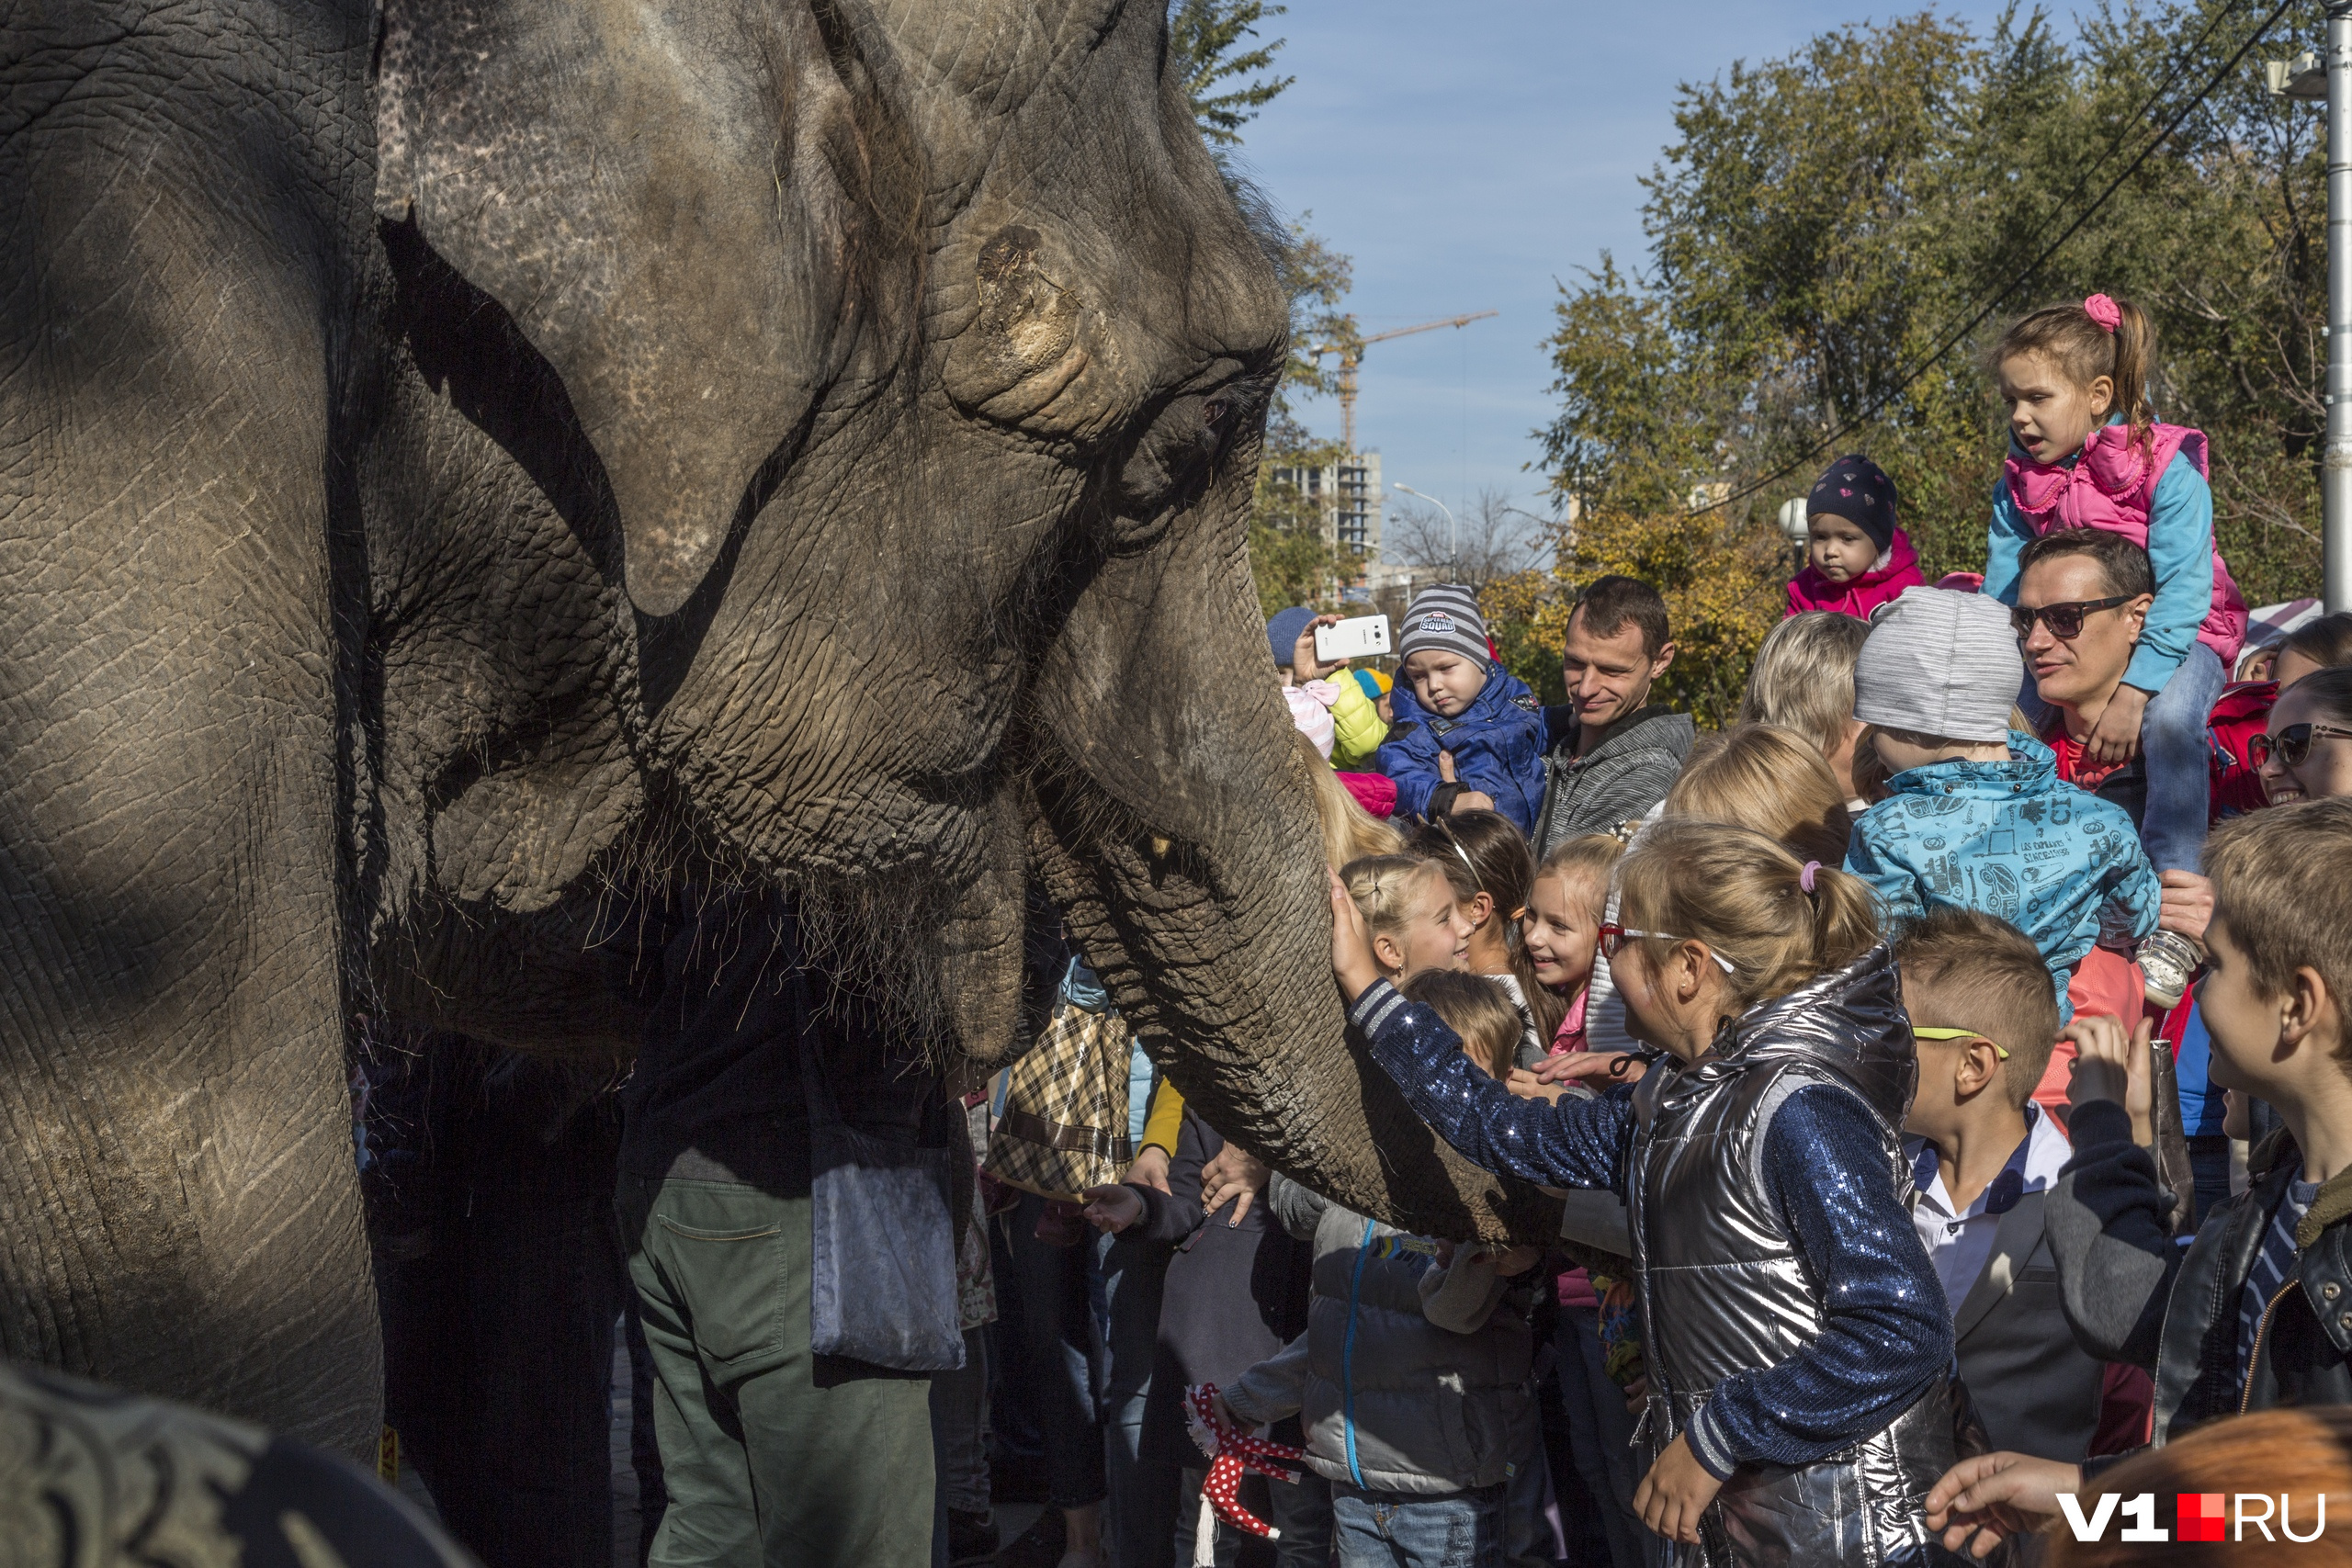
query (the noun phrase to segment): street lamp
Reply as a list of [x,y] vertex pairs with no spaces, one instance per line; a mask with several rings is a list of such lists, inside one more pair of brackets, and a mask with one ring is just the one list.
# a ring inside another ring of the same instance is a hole
[[1436,498],[1398,481],[1392,486],[1396,491],[1420,499],[1438,506],[1449,519],[1449,559],[1447,569],[1449,581],[1456,574],[1458,567],[1456,557],[1458,549],[1457,531],[1454,515],[1449,507]]

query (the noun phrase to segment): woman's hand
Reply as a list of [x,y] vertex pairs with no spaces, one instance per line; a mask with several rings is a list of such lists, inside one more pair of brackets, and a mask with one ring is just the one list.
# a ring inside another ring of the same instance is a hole
[[2118,685],[2081,748],[2086,760],[2097,766],[2118,766],[2130,761],[2139,750],[2143,718],[2151,694],[2127,683]]
[[1699,1541],[1699,1519],[1724,1484],[1697,1461],[1686,1436],[1679,1436],[1660,1455],[1637,1489],[1633,1506],[1645,1527],[1661,1537],[1688,1544]]
[[1962,1461],[1940,1478],[1924,1501],[1928,1528],[1940,1532],[1946,1550],[1984,1559],[2007,1537],[2030,1532],[2058,1512],[2057,1494],[2080,1491],[2084,1480],[2079,1466],[2000,1450]]
[[1347,1003],[1351,1005],[1375,981],[1382,977],[1382,971],[1374,957],[1368,928],[1362,914],[1335,871],[1330,873],[1329,886],[1333,917],[1332,965]]
[[2178,933],[2201,946],[2213,909],[2212,887],[2210,880],[2197,874],[2180,870],[2166,870],[2160,874],[2162,888],[2158,928]]
[[1167,1150],[1156,1145],[1149,1145],[1138,1153],[1123,1177],[1123,1181],[1127,1184],[1151,1188],[1164,1194],[1170,1193],[1169,1175],[1170,1157]]
[[2077,1053],[2069,1087],[2069,1105],[2078,1106],[2095,1099],[2122,1103],[2132,1117],[2134,1142],[2144,1147],[2153,1145],[2151,1039],[2154,1021],[2143,1016],[2128,1038],[2119,1020],[2108,1015],[2079,1014],[2064,1030],[2062,1037],[2076,1043]]
[[1230,1199],[1235,1205],[1227,1228],[1237,1227],[1270,1181],[1270,1168],[1229,1141],[1202,1168],[1202,1198],[1204,1217],[1214,1214]]
[[1083,1217],[1105,1234],[1122,1232],[1141,1221],[1145,1215],[1145,1202],[1139,1193],[1122,1183],[1090,1188],[1081,1194]]

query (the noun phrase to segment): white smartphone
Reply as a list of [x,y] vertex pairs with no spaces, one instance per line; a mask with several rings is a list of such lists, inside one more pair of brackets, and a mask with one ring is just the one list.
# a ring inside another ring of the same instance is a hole
[[1316,655],[1319,662],[1331,662],[1388,653],[1391,647],[1387,616],[1381,614],[1343,619],[1336,624],[1315,628]]

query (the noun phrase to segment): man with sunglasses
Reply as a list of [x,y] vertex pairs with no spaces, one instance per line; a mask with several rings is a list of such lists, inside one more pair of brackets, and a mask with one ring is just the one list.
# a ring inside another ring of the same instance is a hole
[[2161,871],[2195,872],[2211,815],[2208,718],[2224,686],[2224,673],[2211,649],[2192,640],[2186,650],[2154,650],[2148,622],[2154,596],[2154,576],[2145,551],[2120,535],[2089,528],[2042,535],[2023,549],[2013,619],[2030,677],[2025,707],[2058,757],[2060,776],[2120,805],[2132,816],[2151,862]]

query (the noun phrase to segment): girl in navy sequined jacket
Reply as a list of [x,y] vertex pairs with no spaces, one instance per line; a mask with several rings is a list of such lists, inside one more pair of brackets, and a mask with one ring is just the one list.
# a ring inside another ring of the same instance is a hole
[[[1334,961],[1354,1025],[1418,1113],[1474,1164],[1542,1185],[1611,1189],[1628,1199],[1653,1363],[1645,1450],[1657,1455],[1635,1500],[1649,1529],[1702,1546],[1702,1561],[1928,1562],[1934,1554],[1920,1503],[1952,1456],[1951,1331],[1938,1280],[1906,1214],[1899,1130],[1917,1072],[1894,964],[1877,937],[1868,889],[1839,871],[1800,862],[1763,835],[1714,823],[1667,821],[1636,840],[1621,872],[1623,926],[1602,928],[1636,1033],[1668,1054],[1640,1084],[1613,1086],[1595,1100],[1523,1100],[1468,1069],[1453,1032],[1376,977],[1351,902],[1335,897]],[[1831,1500],[1823,1540],[1802,1537],[1822,1486],[1883,1487],[1862,1524]],[[1662,1201],[1673,1224],[1650,1224],[1645,1209]],[[1708,1154],[1741,1145],[1755,1158]]]

